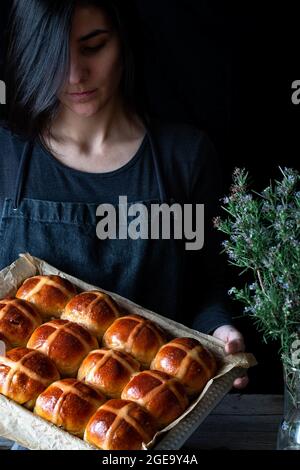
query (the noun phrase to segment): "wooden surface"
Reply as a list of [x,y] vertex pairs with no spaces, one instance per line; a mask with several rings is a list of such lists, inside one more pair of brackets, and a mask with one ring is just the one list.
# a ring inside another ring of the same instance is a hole
[[278,427],[282,418],[283,410],[283,397],[280,395],[261,395],[229,394],[223,400],[213,411],[185,444],[185,449],[218,449],[241,450],[275,450]]
[[[184,449],[220,449],[269,450],[276,449],[276,442],[278,427],[282,418],[283,408],[283,397],[280,395],[255,395],[237,394],[228,394],[219,405],[214,410],[185,444]],[[9,449],[12,443],[0,437],[0,449]]]

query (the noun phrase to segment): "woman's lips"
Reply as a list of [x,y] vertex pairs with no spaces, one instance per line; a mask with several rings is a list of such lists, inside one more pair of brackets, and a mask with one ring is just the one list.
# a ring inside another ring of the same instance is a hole
[[97,90],[98,89],[95,89],[93,90],[81,93],[69,93],[68,96],[72,99],[70,100],[77,101],[81,101],[84,99],[85,99],[89,98],[93,96]]

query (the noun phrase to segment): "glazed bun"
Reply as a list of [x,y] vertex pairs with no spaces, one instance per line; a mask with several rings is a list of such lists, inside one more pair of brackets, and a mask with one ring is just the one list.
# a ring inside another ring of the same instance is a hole
[[0,333],[12,347],[25,347],[29,338],[33,332],[42,322],[41,317],[33,305],[23,300],[11,298],[0,300]]
[[104,346],[113,349],[121,350],[130,354],[140,362],[144,368],[149,368],[152,360],[162,345],[166,342],[166,338],[164,332],[155,324],[151,321],[138,315],[129,315],[116,319],[114,322],[107,330],[103,338],[103,342]]
[[177,418],[184,412],[188,405],[188,399],[183,386],[174,378],[163,372],[157,371],[151,371],[147,370],[135,375],[125,387],[122,393],[121,398],[125,400],[131,400],[138,403],[142,406],[146,408],[156,421],[160,429],[164,428]]
[[56,319],[42,325],[35,330],[28,342],[27,347],[41,351],[53,360],[57,367],[60,373],[64,377],[76,377],[80,365],[85,356],[92,350],[98,348],[98,343],[95,337],[90,334],[86,329],[75,323],[60,319]]
[[120,312],[116,303],[109,295],[99,291],[90,291],[88,292],[82,292],[71,299],[67,304],[61,318],[67,320],[78,323],[86,328],[101,341],[102,338],[105,332],[115,319],[120,316]]
[[25,406],[29,409],[33,409],[36,399],[40,393],[44,391],[48,385],[54,381],[59,379],[59,373],[53,362],[46,356],[40,352],[24,348],[16,348],[7,352],[6,356],[0,356],[0,393],[20,404]]
[[77,292],[76,287],[69,281],[57,275],[40,275],[32,277],[26,279],[18,290],[16,296],[17,298],[25,300],[33,304],[38,310],[43,319],[46,320],[52,317],[60,317],[67,303]]
[[189,338],[177,338],[162,346],[151,364],[151,369],[160,370],[178,379],[184,386],[187,392],[190,396],[200,393],[211,378],[216,374],[217,368],[217,363],[216,359],[212,353],[195,339]]
[[142,450],[144,445],[151,441],[156,431],[156,429],[152,418],[144,409],[137,404],[133,402],[116,399],[112,399],[102,405],[90,419],[87,425],[84,435],[84,440],[93,445],[103,450]]
[[88,421],[100,406],[105,402],[106,398],[96,389],[75,379],[69,378],[53,382],[47,389],[41,393],[37,399],[34,411],[39,416],[73,434],[83,438],[84,431]]
[[137,373],[140,369],[140,363],[128,354],[120,351],[115,351],[108,349],[100,349],[90,352],[89,354],[83,361],[78,372],[78,379],[83,380],[97,387],[107,396],[115,398],[119,398],[125,385],[129,382],[133,374]]

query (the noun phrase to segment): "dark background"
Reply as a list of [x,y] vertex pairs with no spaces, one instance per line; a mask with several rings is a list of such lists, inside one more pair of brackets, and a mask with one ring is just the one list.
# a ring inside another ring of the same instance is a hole
[[[251,174],[254,188],[259,191],[269,184],[269,178],[279,177],[278,165],[299,168],[299,155],[298,128],[300,108],[291,103],[291,83],[299,77],[298,70],[299,54],[297,42],[297,12],[292,2],[285,7],[268,2],[246,1],[240,3],[222,0],[135,0],[143,23],[145,47],[145,75],[151,114],[168,120],[189,122],[206,130],[217,148],[224,174],[224,193],[228,192],[234,167],[246,167]],[[237,325],[245,335],[248,350],[256,355],[259,365],[249,371],[251,380],[246,392],[265,393],[280,393],[282,389],[281,367],[278,355],[278,344],[265,345],[249,318],[236,319]],[[241,285],[242,281],[236,269],[227,267],[227,278],[230,285]],[[8,1],[1,1],[1,32],[6,24]],[[3,79],[5,43],[0,41],[0,79]],[[243,310],[239,304],[232,303],[233,314],[238,317]],[[5,116],[6,106],[0,106],[0,116]]]

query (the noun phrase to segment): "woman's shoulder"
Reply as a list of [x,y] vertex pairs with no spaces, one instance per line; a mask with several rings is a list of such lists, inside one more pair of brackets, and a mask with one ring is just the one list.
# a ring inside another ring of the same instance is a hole
[[151,122],[151,132],[159,154],[163,169],[169,185],[175,195],[181,187],[184,194],[190,194],[191,188],[193,188],[198,180],[210,177],[215,172],[218,167],[218,160],[216,156],[215,148],[206,132],[194,125],[186,123],[157,120]]
[[4,134],[10,134],[12,133],[8,123],[5,119],[0,119],[0,131],[1,135]]
[[24,147],[26,143],[26,139],[22,138],[17,134],[13,132],[4,120],[0,120],[0,170],[1,176],[6,174],[6,179],[10,175],[14,175],[17,169]]
[[10,144],[13,143],[17,145],[25,145],[26,141],[26,140],[23,136],[23,138],[12,130],[6,120],[2,119],[0,119],[0,137],[1,147],[6,144]]
[[173,167],[175,165],[184,170],[184,166],[189,171],[190,175],[194,173],[195,169],[205,168],[208,165],[214,165],[218,164],[218,159],[214,145],[206,131],[192,124],[179,122],[173,122],[155,119],[151,124],[152,133],[160,151],[163,155],[163,160],[167,165],[168,163]]
[[9,138],[11,133],[10,129],[6,121],[0,119],[0,136],[1,140]]
[[0,120],[0,206],[5,197],[11,197],[14,184],[17,172],[18,166],[18,153],[17,149],[18,145],[22,145],[18,141],[17,136],[14,135],[6,123],[6,121]]
[[204,139],[209,139],[205,131],[192,124],[178,121],[174,121],[166,120],[156,118],[151,120],[151,127],[154,132],[159,139],[164,140],[168,143],[171,141],[175,141],[180,144],[180,143],[185,144],[188,142],[191,144],[196,144],[200,141]]
[[18,163],[23,152],[24,148],[29,141],[29,139],[13,131],[10,127],[5,120],[0,120],[0,161],[1,169],[5,168],[12,167],[14,168]]

